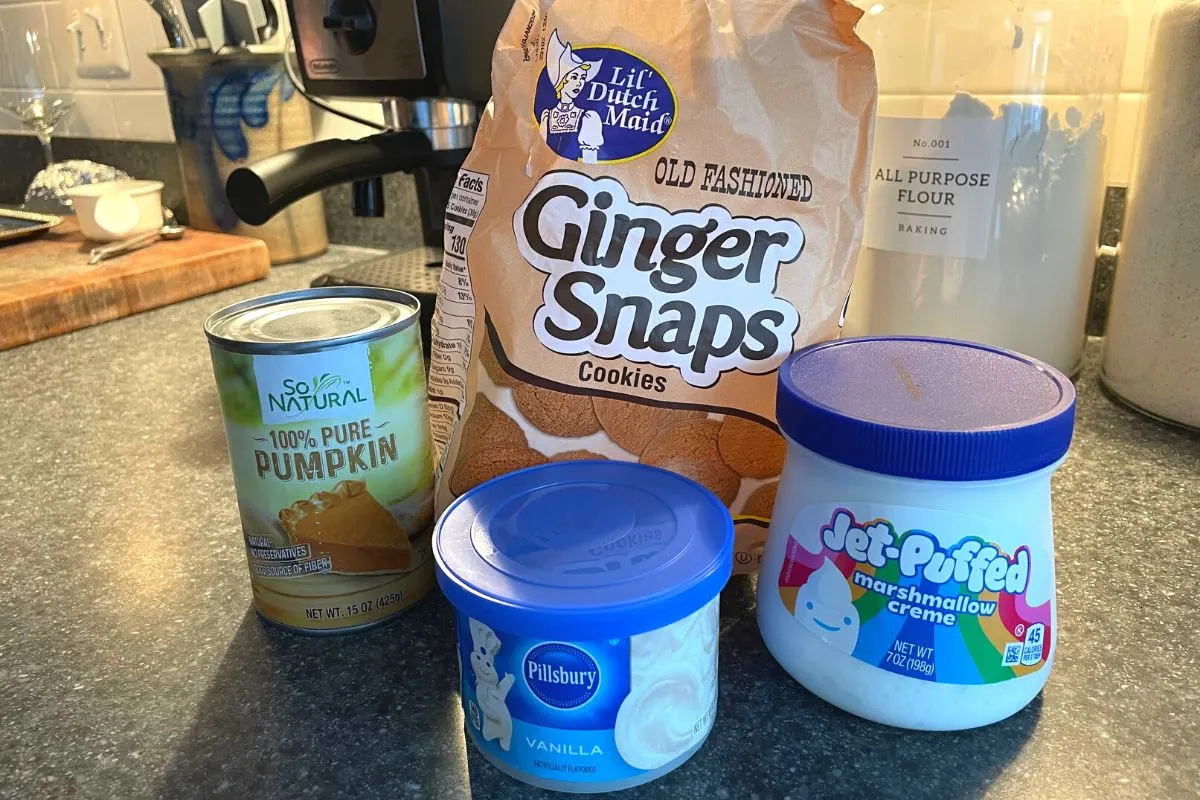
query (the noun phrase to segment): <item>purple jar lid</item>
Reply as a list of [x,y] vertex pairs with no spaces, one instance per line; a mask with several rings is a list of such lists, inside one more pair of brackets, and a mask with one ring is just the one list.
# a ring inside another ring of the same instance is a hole
[[977,481],[1001,479],[1030,473],[1057,463],[1067,452],[1072,438],[1076,404],[1075,390],[1068,377],[1044,362],[1013,352],[976,343],[920,337],[867,337],[818,344],[795,353],[780,369],[777,414],[780,427],[795,443],[839,463],[874,472],[903,477],[947,481]]

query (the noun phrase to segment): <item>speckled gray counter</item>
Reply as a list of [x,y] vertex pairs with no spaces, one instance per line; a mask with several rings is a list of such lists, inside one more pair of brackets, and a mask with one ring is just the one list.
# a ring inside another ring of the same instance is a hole
[[[249,588],[222,428],[201,322],[211,311],[238,298],[305,285],[320,272],[362,257],[364,252],[337,248],[317,262],[277,269],[270,280],[0,354],[0,406],[6,426],[0,482],[0,579],[5,589],[0,621],[0,798],[363,798],[507,800],[550,796],[512,781],[485,764],[463,742],[449,606],[437,596],[388,627],[357,636],[311,640],[264,627],[249,608]],[[1043,696],[1014,718],[985,730],[961,734],[909,734],[858,721],[809,696],[774,663],[756,634],[752,581],[736,577],[723,595],[719,719],[707,746],[678,772],[622,798],[820,798],[1097,798],[1179,798],[1200,796],[1200,606],[1194,582],[1200,570],[1200,441],[1116,408],[1095,387],[1095,347],[1081,381],[1080,429],[1070,459],[1056,479],[1061,637],[1057,665]]]

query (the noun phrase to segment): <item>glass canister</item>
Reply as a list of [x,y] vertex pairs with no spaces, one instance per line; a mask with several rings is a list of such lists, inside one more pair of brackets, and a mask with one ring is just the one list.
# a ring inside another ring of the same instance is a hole
[[1127,34],[1127,0],[883,0],[868,7],[858,32],[875,50],[880,83],[880,102],[864,241],[846,321],[847,335],[902,334],[941,336],[977,341],[1028,353],[1070,374],[1081,359],[1105,190],[1105,148],[1112,129]]
[[1200,110],[1196,87],[1200,79],[1200,1],[1161,3],[1156,14],[1147,62],[1145,98],[1137,149],[1137,163],[1130,192],[1105,348],[1102,379],[1105,386],[1123,400],[1148,414],[1200,430],[1200,265],[1200,229],[1194,217],[1200,197],[1197,154],[1200,149]]

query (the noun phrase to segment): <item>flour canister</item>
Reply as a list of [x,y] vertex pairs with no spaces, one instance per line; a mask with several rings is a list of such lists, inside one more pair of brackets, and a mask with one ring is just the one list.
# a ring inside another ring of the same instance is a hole
[[851,713],[897,727],[934,730],[969,729],[1003,719],[1027,705],[1045,685],[1054,661],[1058,639],[1050,478],[1065,456],[1072,437],[1076,399],[1072,384],[1059,370],[1020,354],[972,343],[914,337],[881,337],[835,341],[799,351],[781,367],[776,410],[789,447],[757,590],[758,620],[766,645],[782,666],[810,691]]
[[703,746],[716,717],[719,593],[733,570],[733,521],[721,500],[698,484],[666,470],[626,462],[574,461],[546,465],[508,474],[465,493],[444,512],[433,537],[439,584],[456,609],[462,699],[466,732],[481,754],[500,770],[535,786],[571,792],[611,791],[648,782],[680,766]]
[[344,633],[382,622],[419,601],[434,584],[430,542],[432,523],[432,462],[417,300],[404,292],[368,288],[324,288],[283,293],[238,303],[213,314],[205,323],[224,417],[251,577],[255,608],[267,621],[305,633]]

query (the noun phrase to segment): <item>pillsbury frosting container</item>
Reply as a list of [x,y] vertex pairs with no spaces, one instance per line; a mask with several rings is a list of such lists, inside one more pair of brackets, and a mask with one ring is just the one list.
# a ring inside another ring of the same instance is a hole
[[1057,637],[1050,479],[1066,455],[1073,432],[1076,392],[1066,376],[1039,361],[1002,349],[948,340],[897,337],[850,339],[813,346],[792,356],[779,371],[778,421],[788,440],[788,452],[758,585],[758,622],[768,649],[788,672],[813,693],[854,714],[886,724],[912,729],[957,730],[989,724],[1010,716],[1028,704],[1044,686],[1053,662]]
[[717,707],[718,595],[732,572],[733,523],[723,504],[706,489],[669,471],[621,462],[567,462],[507,474],[466,493],[447,509],[434,532],[434,552],[439,584],[456,609],[461,691],[466,731],[482,755],[503,772],[538,787],[573,792],[611,791],[648,782],[678,767],[701,747],[712,727]]

